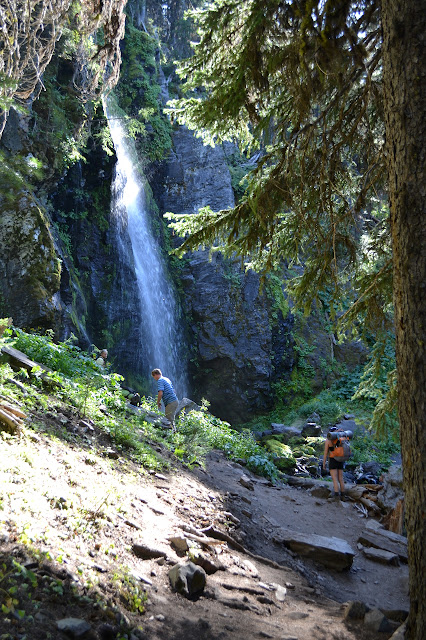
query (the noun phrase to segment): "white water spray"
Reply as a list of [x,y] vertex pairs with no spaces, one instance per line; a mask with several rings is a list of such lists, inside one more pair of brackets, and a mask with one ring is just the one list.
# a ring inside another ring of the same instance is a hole
[[134,140],[127,135],[123,122],[123,117],[119,115],[109,101],[104,107],[117,157],[111,207],[112,215],[117,224],[122,255],[128,253],[129,237],[133,256],[129,259],[133,261],[139,291],[141,323],[140,332],[140,344],[135,345],[143,371],[138,372],[148,378],[153,367],[159,367],[165,375],[172,380],[180,398],[187,392],[186,373],[186,364],[181,355],[183,343],[173,287],[168,277],[158,240],[154,235],[146,204],[145,189],[145,178],[137,171],[138,163]]

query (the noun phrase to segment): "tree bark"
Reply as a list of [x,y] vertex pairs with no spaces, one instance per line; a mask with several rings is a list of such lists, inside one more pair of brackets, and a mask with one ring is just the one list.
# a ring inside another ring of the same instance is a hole
[[394,296],[400,427],[406,512],[406,521],[410,575],[410,611],[405,638],[412,640],[421,640],[426,637],[425,623],[426,615],[426,506],[425,337],[426,293],[425,271],[426,251],[425,243],[426,197],[425,163],[426,147],[425,83],[426,69],[426,5],[424,0],[382,0],[384,96],[390,207],[394,265]]

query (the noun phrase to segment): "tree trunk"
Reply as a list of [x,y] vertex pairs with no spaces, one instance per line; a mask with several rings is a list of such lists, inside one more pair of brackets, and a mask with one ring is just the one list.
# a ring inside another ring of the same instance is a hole
[[426,252],[425,242],[426,198],[425,160],[426,150],[425,82],[426,70],[426,8],[424,0],[382,0],[384,87],[384,109],[385,113],[394,269],[394,298],[400,423],[410,576],[410,597],[411,605],[406,634],[408,640],[423,640],[426,636],[425,624],[426,614],[426,503],[425,336],[426,294],[425,272]]

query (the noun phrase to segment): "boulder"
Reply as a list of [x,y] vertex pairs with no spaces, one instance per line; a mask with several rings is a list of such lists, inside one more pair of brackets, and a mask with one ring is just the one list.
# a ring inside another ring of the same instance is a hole
[[322,498],[326,499],[330,497],[332,489],[333,488],[329,485],[324,483],[313,487],[310,491],[311,495],[317,498]]
[[252,481],[248,476],[244,475],[239,479],[239,483],[244,487],[249,490],[254,491],[254,485]]
[[359,601],[350,601],[345,604],[344,615],[344,619],[363,619],[367,611],[367,607],[363,602]]
[[65,618],[57,621],[57,627],[59,631],[62,631],[74,638],[79,638],[83,636],[91,629],[91,625],[84,620],[76,618]]
[[305,437],[316,437],[320,436],[322,431],[321,426],[316,424],[316,423],[311,422],[307,422],[303,428],[302,427],[301,435]]
[[301,437],[301,429],[296,427],[281,425],[275,423],[271,425],[273,429],[273,434],[280,434],[283,443],[288,444],[290,439],[296,437]]
[[402,466],[392,466],[387,473],[382,474],[382,480],[383,488],[378,496],[378,503],[380,507],[386,511],[392,511],[396,506],[399,501],[404,499],[402,472]]
[[203,408],[201,406],[197,404],[192,400],[188,398],[184,397],[179,402],[178,408],[175,415],[176,420],[183,411],[187,414],[195,410],[195,411],[199,411]]
[[384,614],[378,609],[372,609],[371,611],[367,612],[364,618],[364,622],[365,626],[372,630],[376,632],[390,632],[394,631],[398,628],[399,624],[388,620]]
[[327,567],[340,571],[349,570],[352,564],[355,553],[345,540],[334,537],[327,537],[319,535],[280,530],[274,537],[274,541],[282,543],[293,551],[305,557],[310,558]]
[[177,564],[172,567],[169,572],[169,578],[172,588],[186,597],[196,596],[202,593],[206,584],[206,573],[202,567],[198,566],[191,562],[184,565]]

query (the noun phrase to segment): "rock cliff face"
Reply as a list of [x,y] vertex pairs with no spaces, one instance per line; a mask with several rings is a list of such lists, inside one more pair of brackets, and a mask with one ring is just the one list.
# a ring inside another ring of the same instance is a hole
[[[281,317],[281,334],[271,328],[269,301],[265,294],[260,292],[258,276],[252,272],[246,273],[238,265],[216,253],[210,259],[208,251],[199,251],[190,255],[182,279],[184,294],[184,306],[189,314],[193,348],[193,367],[194,393],[198,402],[204,396],[211,404],[212,412],[232,422],[245,422],[255,410],[264,410],[271,405],[270,385],[273,375],[273,363],[279,349],[278,369],[282,361],[288,360],[291,338],[287,329],[285,340],[280,336],[286,325]],[[208,205],[215,211],[233,206],[234,200],[229,171],[221,147],[206,146],[185,128],[179,128],[174,135],[172,152],[162,168],[161,179],[153,182],[154,193],[162,213],[169,211],[176,213],[195,213],[200,207]]]
[[[61,295],[66,311],[62,320],[61,336],[66,337],[70,330],[77,331],[71,325],[70,320],[77,324],[80,340],[88,346],[93,341],[99,348],[108,347],[110,351],[110,360],[116,369],[130,380],[137,375],[139,345],[140,307],[134,266],[132,262],[123,263],[120,257],[118,231],[111,209],[111,185],[114,169],[114,158],[108,159],[98,148],[88,155],[88,163],[76,165],[60,180],[51,196],[51,201],[55,219],[59,226],[66,225],[72,244],[72,259],[64,257],[64,270],[61,282]],[[86,213],[82,216],[77,214],[82,211]]]

